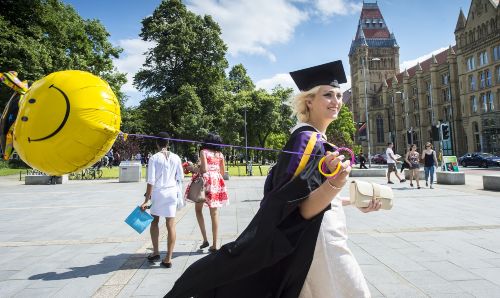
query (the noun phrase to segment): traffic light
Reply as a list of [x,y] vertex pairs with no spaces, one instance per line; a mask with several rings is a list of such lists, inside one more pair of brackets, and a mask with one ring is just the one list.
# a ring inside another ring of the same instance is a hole
[[450,134],[449,125],[447,124],[442,124],[441,128],[442,130],[443,141],[444,140],[448,140],[450,138]]

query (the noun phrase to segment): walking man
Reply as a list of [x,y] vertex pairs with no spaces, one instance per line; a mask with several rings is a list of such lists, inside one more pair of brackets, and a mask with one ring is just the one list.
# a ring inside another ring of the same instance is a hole
[[388,143],[388,147],[386,150],[386,154],[388,169],[387,174],[388,184],[395,184],[390,180],[390,176],[391,172],[394,172],[397,178],[398,178],[400,182],[404,182],[407,180],[401,178],[398,173],[397,170],[396,166],[397,162],[397,159],[392,149],[393,148],[393,144],[394,143],[390,142]]

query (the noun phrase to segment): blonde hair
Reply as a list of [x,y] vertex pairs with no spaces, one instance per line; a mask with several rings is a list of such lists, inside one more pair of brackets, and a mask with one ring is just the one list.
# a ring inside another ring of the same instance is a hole
[[292,113],[293,116],[296,116],[300,123],[301,122],[307,122],[309,119],[309,109],[307,106],[306,101],[315,97],[321,86],[317,86],[307,91],[303,91],[298,94],[293,98],[291,103],[293,112]]

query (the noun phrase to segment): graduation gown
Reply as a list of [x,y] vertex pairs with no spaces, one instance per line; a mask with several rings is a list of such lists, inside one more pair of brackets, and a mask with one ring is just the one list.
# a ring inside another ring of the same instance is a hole
[[[224,245],[215,253],[206,256],[191,265],[175,283],[172,289],[165,297],[174,298],[201,297],[220,298],[273,297],[298,298],[312,261],[318,234],[324,213],[330,206],[308,221],[301,216],[298,207],[302,200],[306,199],[311,192],[323,183],[324,178],[317,169],[320,158],[328,151],[333,151],[332,147],[321,139],[320,135],[312,126],[303,126],[293,132],[283,150],[287,151],[304,152],[310,138],[314,135],[317,139],[306,164],[300,155],[282,152],[266,180],[261,206],[248,226],[235,241]],[[297,168],[302,161],[303,170],[295,176]]]

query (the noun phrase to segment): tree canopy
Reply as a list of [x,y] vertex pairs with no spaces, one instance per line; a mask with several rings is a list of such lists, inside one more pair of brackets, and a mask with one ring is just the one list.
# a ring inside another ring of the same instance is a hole
[[[122,104],[125,100],[124,94],[119,90],[126,81],[125,74],[117,72],[113,65],[112,58],[118,58],[122,49],[115,47],[108,41],[109,34],[99,20],[86,20],[80,17],[72,7],[63,3],[59,0],[1,0],[0,5],[0,72],[13,70],[17,71],[21,80],[27,80],[32,82],[56,71],[71,69],[87,71],[101,77],[108,82]],[[12,92],[4,86],[0,86],[0,109],[4,106]]]

